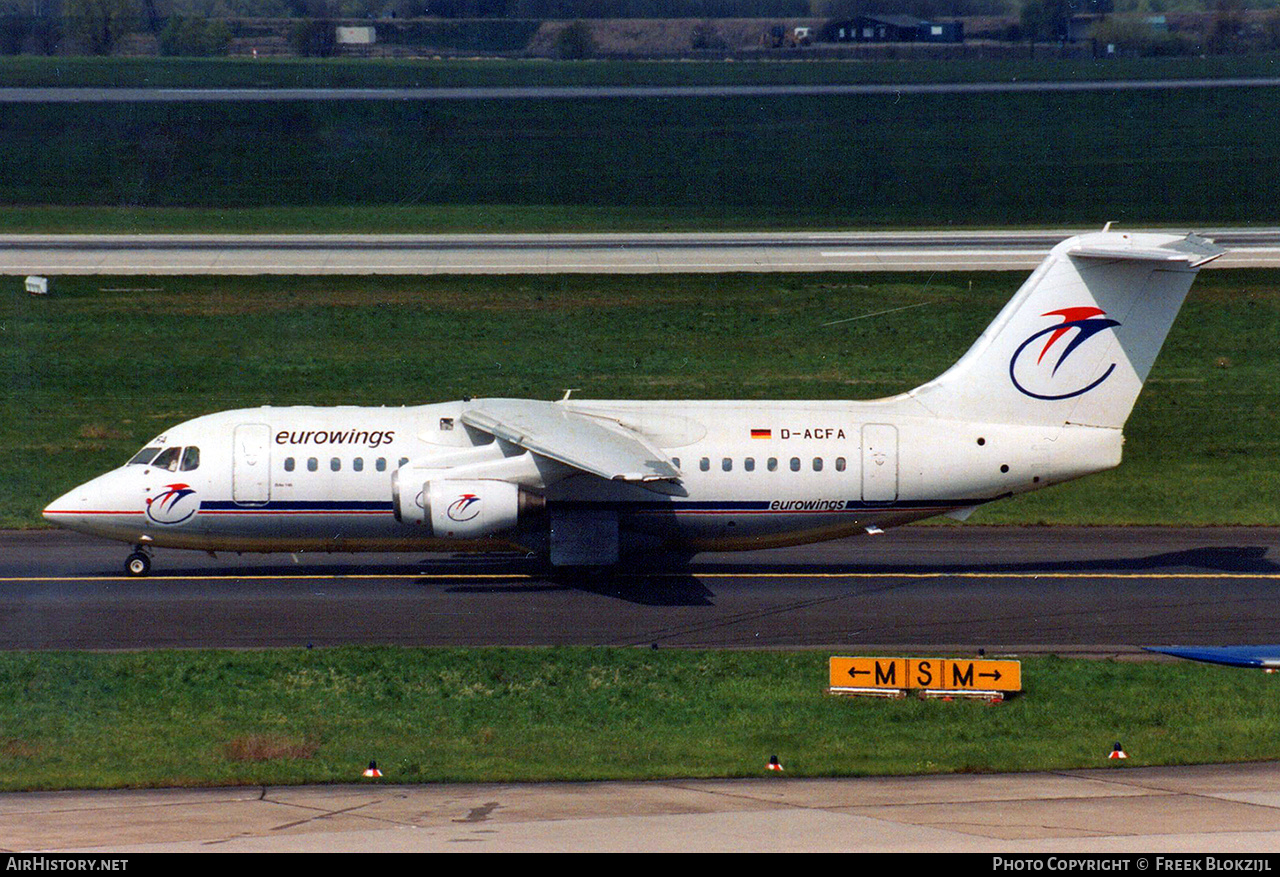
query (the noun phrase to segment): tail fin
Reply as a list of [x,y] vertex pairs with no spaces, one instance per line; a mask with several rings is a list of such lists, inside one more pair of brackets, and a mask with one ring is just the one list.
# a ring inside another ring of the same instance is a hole
[[940,417],[1033,425],[1076,424],[1120,428],[1125,423],[1199,268],[1226,252],[1209,241],[1194,235],[1103,232],[1074,237],[1057,245],[965,355],[950,370],[909,394]]

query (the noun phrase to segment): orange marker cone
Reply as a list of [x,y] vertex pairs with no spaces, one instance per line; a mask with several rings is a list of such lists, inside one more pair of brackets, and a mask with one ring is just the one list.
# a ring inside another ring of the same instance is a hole
[[777,756],[773,754],[767,767],[771,771],[783,772],[784,768],[780,763]]
[[1120,742],[1116,742],[1112,751],[1107,758],[1112,759],[1127,759],[1128,757],[1124,751]]
[[381,771],[377,768],[376,761],[371,761],[367,769],[363,772],[363,776],[368,778],[381,777],[382,775]]

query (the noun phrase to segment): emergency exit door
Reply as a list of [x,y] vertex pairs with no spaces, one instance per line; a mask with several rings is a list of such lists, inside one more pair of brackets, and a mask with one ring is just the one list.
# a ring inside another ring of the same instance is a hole
[[233,439],[233,479],[232,490],[234,503],[244,505],[263,505],[270,501],[270,426],[261,424],[243,424],[236,427]]

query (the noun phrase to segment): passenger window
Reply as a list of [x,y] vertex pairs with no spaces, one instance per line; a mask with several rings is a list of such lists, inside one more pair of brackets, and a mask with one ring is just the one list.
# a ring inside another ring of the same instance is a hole
[[835,462],[835,467],[837,471],[842,472],[846,470],[846,459],[843,457],[838,457]]
[[318,471],[318,461],[316,457],[308,458],[307,465],[308,471],[313,472]]
[[359,472],[363,471],[363,459],[360,457],[356,457],[353,461],[352,467],[354,471]]
[[755,463],[754,458],[748,457],[744,459],[744,469],[749,472],[754,471]]
[[292,457],[287,457],[284,462],[284,470],[288,472],[294,471],[295,467],[295,459]]
[[676,457],[671,458],[673,466],[678,469],[680,468],[680,458]]
[[704,472],[709,471],[710,465],[709,457],[704,457],[700,459],[699,466],[700,470]]
[[158,469],[166,469],[170,471],[177,471],[181,448],[173,447],[163,451],[152,461],[151,465]]
[[376,461],[375,466],[376,470],[380,472],[385,471],[386,467],[386,458],[379,457]]
[[722,470],[726,472],[732,471],[732,462],[731,458],[723,458],[722,463]]
[[823,459],[819,457],[815,457],[812,461],[812,465],[813,471],[818,472],[823,471]]
[[339,458],[333,457],[330,462],[330,466],[331,470],[335,472],[340,471],[341,466],[341,462]]
[[199,447],[193,446],[189,446],[183,451],[181,466],[181,471],[191,471],[197,469],[199,465],[200,457]]
[[408,463],[409,462],[408,458],[401,458],[400,457],[398,466],[402,467]]
[[797,457],[793,457],[790,461],[790,467],[791,471],[796,472],[800,471],[801,465],[801,460]]
[[768,471],[772,472],[777,470],[778,466],[778,462],[777,458],[770,457],[767,462],[767,467]]
[[149,464],[157,455],[160,451],[160,447],[148,447],[143,449],[139,452],[129,461],[128,465],[138,465]]

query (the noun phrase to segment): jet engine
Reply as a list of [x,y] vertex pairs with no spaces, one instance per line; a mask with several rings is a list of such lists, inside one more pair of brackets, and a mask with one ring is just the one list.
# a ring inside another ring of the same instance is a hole
[[402,523],[428,527],[432,536],[440,538],[470,539],[491,536],[515,529],[544,510],[544,497],[508,481],[473,479],[432,479],[419,484],[402,482],[403,469],[393,473],[392,485],[395,516]]

